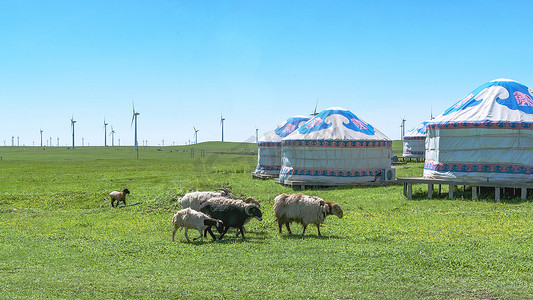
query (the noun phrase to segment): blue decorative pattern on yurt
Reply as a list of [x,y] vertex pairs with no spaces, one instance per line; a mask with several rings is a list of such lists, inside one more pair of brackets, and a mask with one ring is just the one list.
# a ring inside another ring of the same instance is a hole
[[375,133],[373,126],[360,120],[356,115],[349,111],[345,110],[324,110],[306,123],[297,130],[301,134],[305,134],[326,129],[332,126],[332,123],[326,123],[326,118],[330,116],[335,114],[340,115],[344,117],[348,120],[348,123],[342,123],[348,129],[368,135],[374,135]]
[[309,118],[297,117],[293,117],[286,120],[288,121],[281,127],[275,129],[275,134],[283,138],[287,136],[299,128],[299,124],[302,122],[305,122],[309,120]]
[[516,82],[499,82],[501,86],[507,90],[509,94],[509,98],[503,99],[497,98],[496,102],[507,107],[512,110],[519,110],[525,113],[533,114],[533,103],[532,96],[527,87],[523,85]]
[[470,107],[473,107],[480,104],[481,103],[483,99],[477,100],[475,100],[475,97],[483,90],[488,87],[492,86],[496,82],[489,82],[484,84],[476,89],[471,93],[462,99],[446,110],[443,114],[445,116],[453,112],[463,110]]
[[453,105],[453,106],[447,109],[443,114],[445,116],[453,112],[463,110],[470,107],[473,107],[481,103],[484,99],[475,100],[475,98],[486,89],[491,87],[498,86],[507,90],[509,96],[505,99],[497,98],[496,102],[513,110],[519,110],[529,114],[533,114],[533,101],[532,96],[527,87],[519,83],[511,81],[491,81],[480,86],[467,96]]
[[427,121],[425,121],[421,123],[417,128],[413,129],[414,130],[416,129],[417,132],[424,135],[426,134],[426,124],[430,123]]

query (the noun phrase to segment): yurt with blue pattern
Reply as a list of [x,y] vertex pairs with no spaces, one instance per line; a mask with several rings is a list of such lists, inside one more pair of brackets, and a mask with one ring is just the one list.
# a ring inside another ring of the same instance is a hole
[[515,81],[507,79],[497,79],[484,84],[479,87],[449,108],[443,113],[428,123],[426,127],[426,156],[424,168],[424,177],[459,181],[463,180],[484,182],[497,181],[519,181],[524,182],[533,181],[533,90]]
[[425,147],[426,131],[425,127],[428,121],[424,121],[411,130],[406,134],[404,135],[403,140],[403,157],[414,158],[424,158],[425,154]]
[[281,168],[281,140],[295,131],[303,124],[311,118],[304,116],[293,116],[282,122],[273,130],[269,132],[258,141],[258,164],[255,171],[256,174],[278,176]]
[[392,141],[385,135],[368,123],[362,120],[348,109],[334,107],[322,111],[304,124],[297,130],[282,140],[282,163],[279,181],[285,183],[295,182],[318,183],[322,185],[331,185],[354,184],[374,181],[378,181],[382,170],[391,167]]

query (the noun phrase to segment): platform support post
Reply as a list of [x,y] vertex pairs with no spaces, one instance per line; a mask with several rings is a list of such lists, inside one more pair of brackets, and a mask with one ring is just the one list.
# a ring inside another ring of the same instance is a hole
[[448,197],[450,200],[453,199],[453,189],[454,185],[449,185],[449,191],[448,195],[449,193]]

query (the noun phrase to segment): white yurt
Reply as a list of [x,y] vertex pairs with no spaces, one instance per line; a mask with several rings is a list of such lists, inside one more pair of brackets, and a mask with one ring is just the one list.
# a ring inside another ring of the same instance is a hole
[[280,182],[288,184],[292,182],[304,182],[310,184],[331,185],[354,184],[375,181],[380,181],[382,170],[391,168],[392,142],[389,138],[369,124],[363,121],[347,109],[334,107],[324,110],[308,121],[297,130],[282,140],[282,166],[280,174]]
[[426,127],[426,157],[424,169],[424,177],[461,181],[462,180],[486,182],[491,181],[533,181],[533,90],[515,81],[507,79],[498,79],[484,84],[449,108],[445,112],[429,122]]
[[424,121],[411,130],[406,134],[404,135],[403,140],[403,157],[412,158],[424,158],[425,152],[425,147],[426,131],[425,127],[428,121]]
[[304,116],[293,116],[281,123],[273,130],[268,133],[258,141],[258,164],[255,171],[256,174],[278,176],[281,168],[281,140],[299,128],[303,124],[311,118]]

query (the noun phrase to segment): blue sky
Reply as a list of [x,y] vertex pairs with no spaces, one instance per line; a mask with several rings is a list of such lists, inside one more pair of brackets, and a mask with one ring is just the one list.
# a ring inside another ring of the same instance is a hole
[[198,142],[220,140],[220,115],[225,117],[225,141],[255,141],[255,127],[263,135],[289,116],[311,113],[317,100],[319,110],[334,106],[347,108],[393,139],[399,139],[401,118],[405,117],[407,130],[433,115],[437,115],[485,82],[498,78],[509,78],[533,87],[533,44],[531,19],[533,2],[527,1],[177,1],[164,0],[144,1],[18,1],[2,0],[0,4],[0,145],[11,145],[11,136],[20,137],[20,145],[39,145],[39,128],[44,130],[43,136],[63,145],[71,142],[70,117],[76,120],[76,144],[104,145],[103,119],[113,126],[122,145],[132,145],[134,132],[131,127],[132,101],[139,112],[139,144],[159,145],[184,144],[193,138],[193,126],[199,129]]

